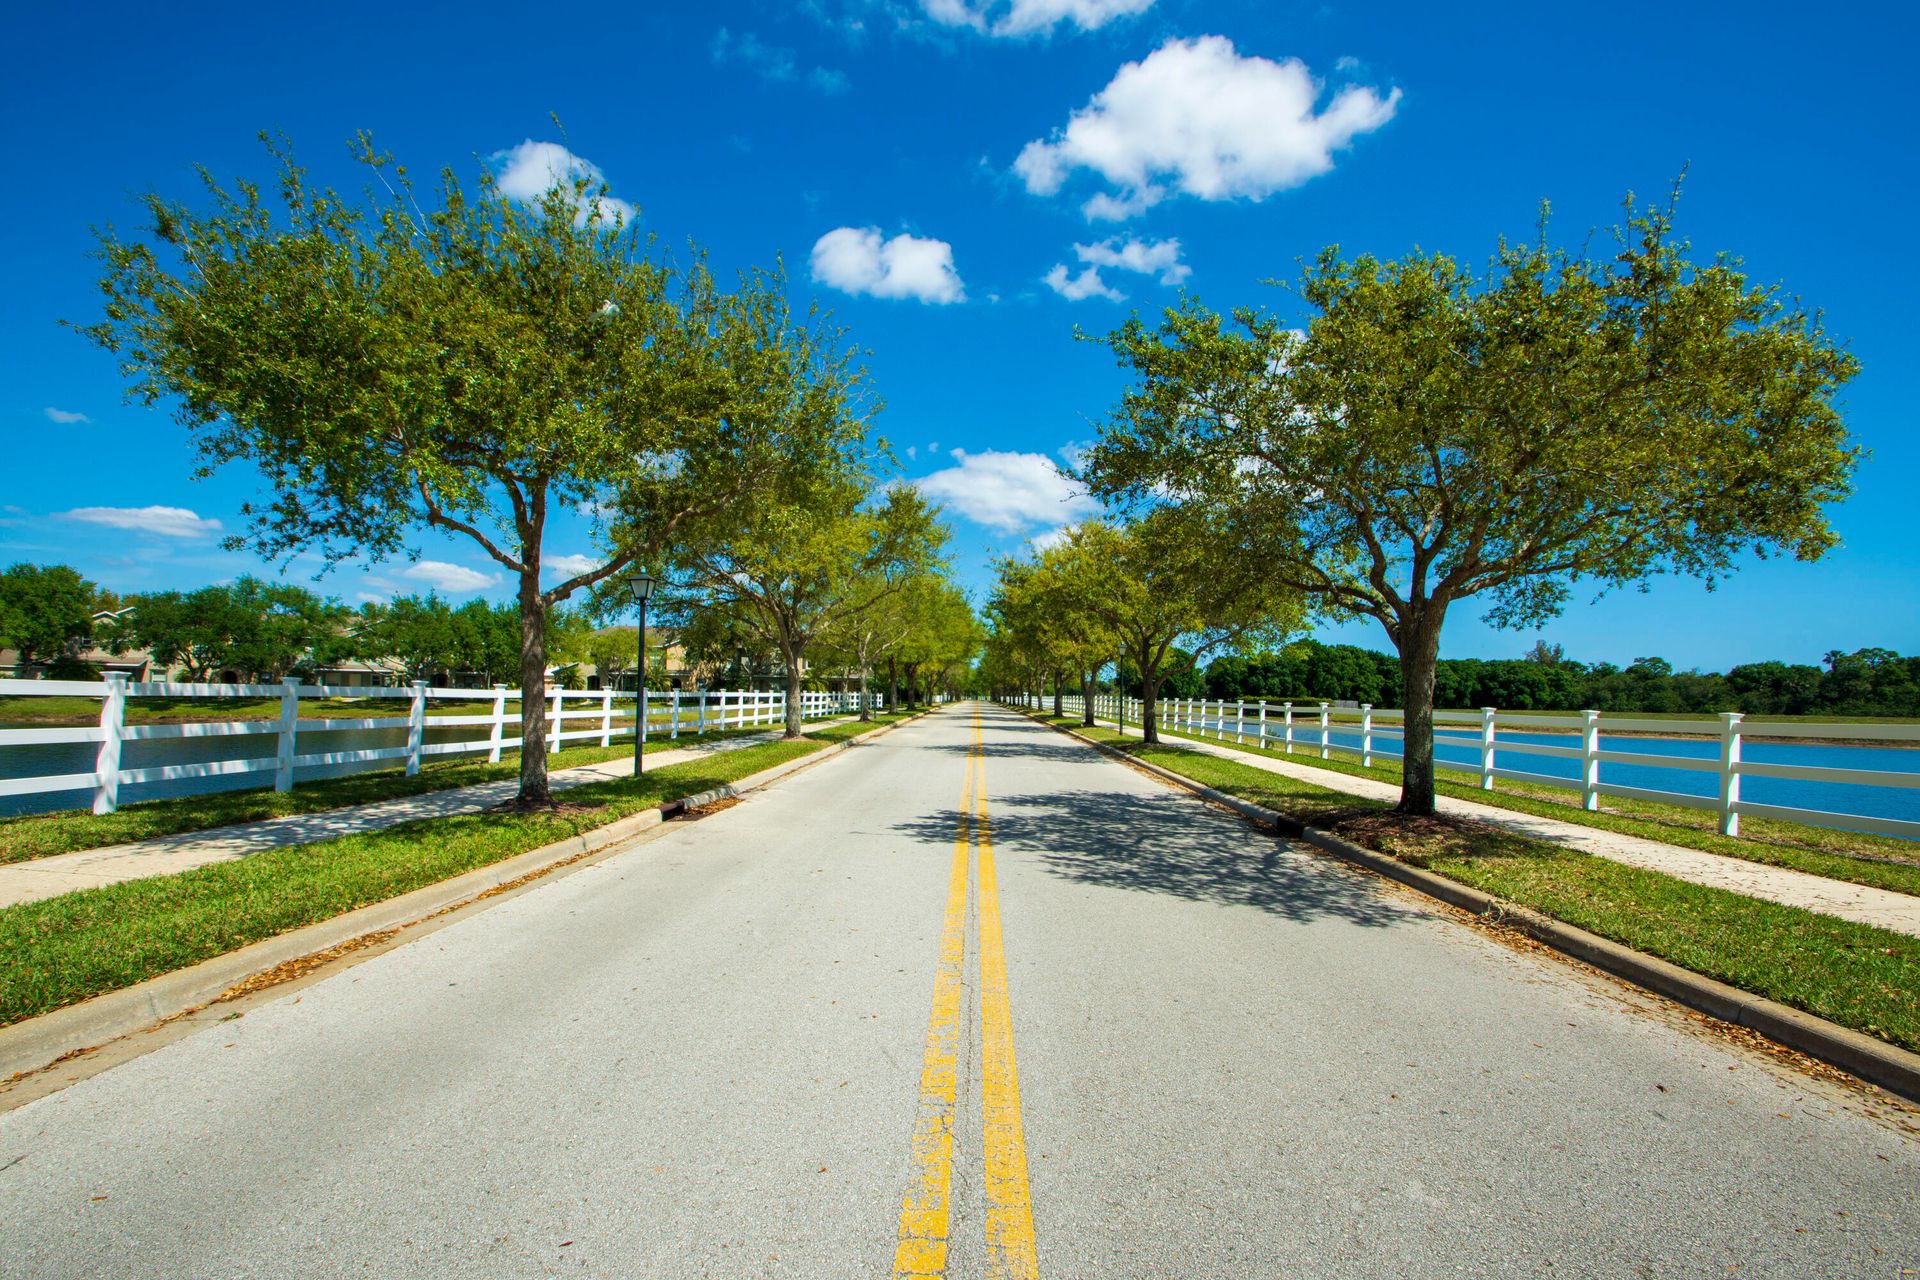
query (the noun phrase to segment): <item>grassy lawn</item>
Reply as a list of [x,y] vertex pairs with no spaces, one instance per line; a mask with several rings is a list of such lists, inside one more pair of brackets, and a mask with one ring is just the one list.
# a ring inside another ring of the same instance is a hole
[[[127,804],[112,814],[95,816],[84,809],[0,819],[0,864],[250,821],[313,812],[518,777],[518,752],[510,751],[497,763],[459,757],[424,761],[419,774],[409,777],[399,767],[367,771],[341,778],[299,783],[291,792],[281,793],[269,789],[206,794]],[[632,756],[631,740],[604,748],[595,745],[573,746],[549,755],[549,768],[554,770]],[[698,734],[683,732],[677,742],[650,736],[649,749],[660,751],[747,734],[770,732],[765,727]]]
[[1735,986],[1914,1050],[1920,1050],[1920,939],[1690,883],[1470,822],[1445,819],[1410,820],[1392,813],[1388,806],[1167,743],[1149,747],[1106,728],[1079,731],[1215,789],[1284,813],[1355,842]]
[[[1620,797],[1604,797],[1601,810],[1589,812],[1579,807],[1577,791],[1500,780],[1495,791],[1481,790],[1477,774],[1443,767],[1436,768],[1436,789],[1441,795],[1505,809],[1898,892],[1920,895],[1920,844],[1899,838],[1825,829],[1763,818],[1743,817],[1741,838],[1724,837],[1717,832],[1717,816],[1709,811]],[[1203,740],[1317,769],[1399,785],[1402,773],[1397,759],[1362,768],[1357,758],[1317,758],[1317,745],[1288,755],[1282,750],[1207,737]],[[1163,737],[1201,738],[1161,726]]]
[[[649,772],[637,785],[629,779],[587,785],[565,793],[562,813],[529,815],[477,814],[419,822],[372,833],[260,853],[246,859],[0,909],[0,1024],[10,1023],[146,980],[275,935],[419,888],[818,751],[876,725],[836,725],[796,739],[757,744]],[[879,724],[904,717],[876,717]]]

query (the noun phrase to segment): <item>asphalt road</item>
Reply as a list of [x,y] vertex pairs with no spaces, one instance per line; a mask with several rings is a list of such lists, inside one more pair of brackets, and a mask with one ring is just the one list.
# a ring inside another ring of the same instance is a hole
[[1270,838],[1017,715],[991,708],[951,708],[658,838],[0,1116],[0,1276],[837,1276],[1258,1277],[1509,1276],[1886,1276],[1920,1275],[1920,1141],[1888,1116],[1553,958],[1512,950],[1405,894]]

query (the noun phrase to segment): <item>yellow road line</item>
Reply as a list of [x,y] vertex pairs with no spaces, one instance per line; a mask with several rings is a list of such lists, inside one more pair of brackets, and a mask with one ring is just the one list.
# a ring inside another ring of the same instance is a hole
[[[975,833],[979,864],[978,906],[982,1045],[983,1137],[986,1200],[987,1274],[995,1280],[1037,1280],[1037,1257],[999,909],[985,786],[983,760],[974,784]],[[974,712],[974,753],[981,752],[978,708]]]
[[912,1141],[914,1187],[903,1200],[892,1272],[897,1279],[944,1276],[949,1234],[953,1122],[957,1087],[969,854],[969,823],[978,749],[977,742],[968,755],[956,827],[942,937],[920,1082],[920,1109]]

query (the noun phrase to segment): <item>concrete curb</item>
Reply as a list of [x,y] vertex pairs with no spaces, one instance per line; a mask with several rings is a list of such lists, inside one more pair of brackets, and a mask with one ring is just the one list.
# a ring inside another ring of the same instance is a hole
[[1033,718],[1067,736],[1289,837],[1466,911],[1505,924],[1558,951],[1720,1020],[1746,1027],[1786,1047],[1808,1054],[1911,1100],[1920,1101],[1920,1056],[1875,1038],[1699,974],[1422,869],[1398,861],[1303,824],[1283,814],[1225,794],[1148,761],[1141,760],[1047,720]]
[[0,1028],[0,1085],[41,1070],[72,1055],[164,1023],[213,1002],[246,981],[286,963],[325,952],[371,935],[402,929],[474,901],[503,886],[556,871],[590,865],[590,855],[612,856],[624,843],[685,811],[762,788],[930,714],[924,711],[730,783],[616,821],[601,827],[366,907],[284,933],[137,984]]

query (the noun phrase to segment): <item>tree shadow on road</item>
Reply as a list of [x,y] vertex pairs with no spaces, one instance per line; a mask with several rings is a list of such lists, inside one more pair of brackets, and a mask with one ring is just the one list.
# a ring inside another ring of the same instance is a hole
[[[994,847],[1004,855],[1029,855],[1045,871],[1073,882],[1253,908],[1298,924],[1333,918],[1368,927],[1386,927],[1420,918],[1419,914],[1387,899],[1358,875],[1288,850],[1284,841],[1176,795],[1150,796],[1084,789],[1032,795],[996,795],[991,800],[990,829]],[[923,842],[951,845],[957,814],[945,810],[897,825]]]

